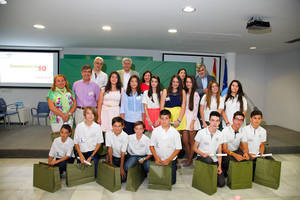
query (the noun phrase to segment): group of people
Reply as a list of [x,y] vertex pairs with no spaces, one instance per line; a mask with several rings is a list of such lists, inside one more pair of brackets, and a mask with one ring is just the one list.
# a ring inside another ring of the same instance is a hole
[[[213,76],[208,75],[205,65],[201,64],[196,65],[196,76],[188,75],[185,69],[180,69],[177,74],[172,76],[168,88],[162,89],[159,76],[152,75],[151,71],[145,71],[140,82],[139,73],[131,69],[132,61],[129,57],[122,60],[123,69],[112,72],[109,76],[101,70],[104,62],[101,57],[96,57],[94,61],[94,69],[88,65],[84,65],[81,70],[82,80],[76,81],[70,91],[66,77],[60,74],[55,77],[53,85],[48,95],[48,101],[50,112],[49,116],[52,132],[60,132],[60,137],[54,140],[49,155],[49,164],[60,166],[61,174],[65,169],[66,163],[74,162],[73,146],[75,146],[78,162],[84,163],[94,161],[95,165],[95,175],[97,175],[97,165],[99,158],[97,152],[105,141],[108,151],[107,161],[119,167],[122,180],[125,181],[128,169],[138,163],[143,164],[146,174],[149,170],[149,163],[151,159],[158,165],[172,165],[172,184],[176,183],[177,156],[184,146],[186,157],[184,165],[191,165],[196,152],[197,159],[206,163],[218,165],[218,186],[224,186],[230,158],[239,161],[251,159],[255,160],[256,156],[264,153],[264,144],[266,140],[266,131],[260,125],[262,118],[261,111],[256,110],[251,113],[251,122],[248,126],[244,125],[247,103],[241,84],[238,80],[233,80],[230,84],[226,95],[222,97],[220,93],[220,87]],[[76,125],[74,141],[68,137],[71,133],[73,124],[74,116]],[[216,156],[217,153],[226,153],[227,157]]]

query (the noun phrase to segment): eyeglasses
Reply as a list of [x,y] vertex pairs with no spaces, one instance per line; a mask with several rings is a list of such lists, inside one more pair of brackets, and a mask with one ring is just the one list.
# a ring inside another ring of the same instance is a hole
[[235,119],[233,120],[236,120],[240,122],[244,122],[244,119],[233,118]]

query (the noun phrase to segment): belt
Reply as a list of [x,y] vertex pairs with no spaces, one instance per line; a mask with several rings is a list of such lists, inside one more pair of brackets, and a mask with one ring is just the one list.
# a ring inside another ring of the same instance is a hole
[[[84,107],[77,106],[78,109],[80,109],[84,110],[86,108]],[[96,109],[97,109],[97,107],[93,107]]]
[[111,105],[103,104],[103,106],[108,107],[119,107],[119,105]]

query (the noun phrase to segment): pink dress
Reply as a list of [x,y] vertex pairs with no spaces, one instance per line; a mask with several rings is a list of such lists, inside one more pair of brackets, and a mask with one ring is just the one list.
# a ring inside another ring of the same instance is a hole
[[186,103],[186,108],[185,112],[186,118],[186,130],[190,130],[190,125],[193,119],[194,121],[195,119],[194,126],[194,131],[200,130],[201,128],[201,126],[198,117],[197,118],[198,110],[199,106],[200,98],[197,92],[195,92],[194,95],[194,102],[193,111],[190,111],[189,106],[189,100],[190,96],[191,95],[187,94]]
[[[112,119],[115,117],[120,116],[120,104],[121,100],[122,92],[120,94],[120,91],[111,91],[107,93],[104,93],[102,108],[101,113],[101,123],[102,131],[106,131],[105,132],[112,130]],[[104,89],[105,88],[101,89],[104,90]]]

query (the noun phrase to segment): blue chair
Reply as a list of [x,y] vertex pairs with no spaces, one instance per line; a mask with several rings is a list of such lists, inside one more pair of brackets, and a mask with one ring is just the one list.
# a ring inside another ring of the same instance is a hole
[[39,118],[42,117],[40,118],[45,118],[45,123],[47,127],[47,118],[49,114],[50,110],[47,102],[38,102],[37,108],[31,108],[32,121],[32,125],[34,121],[34,117],[37,117],[38,123],[38,125],[40,125]]
[[[3,98],[0,98],[0,118],[4,119],[4,126],[6,126],[6,117],[8,120],[8,124],[10,127],[10,120],[9,116],[12,115],[17,114],[19,121],[20,125],[21,123],[21,122],[19,114],[18,109],[21,105],[20,102],[18,102],[14,104],[8,104],[8,106]],[[9,108],[11,109],[8,109]]]

